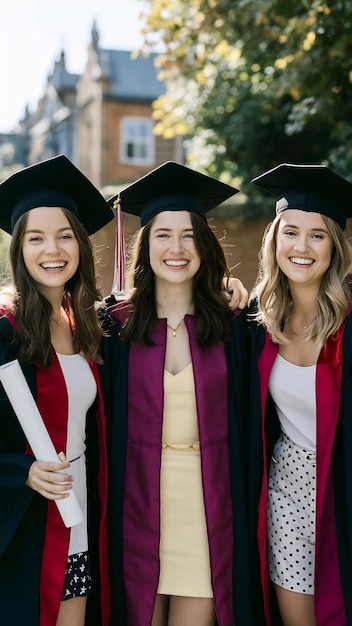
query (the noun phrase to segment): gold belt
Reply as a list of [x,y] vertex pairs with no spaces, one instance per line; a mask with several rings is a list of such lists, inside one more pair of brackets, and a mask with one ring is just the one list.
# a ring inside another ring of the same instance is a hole
[[199,441],[197,442],[192,443],[184,442],[173,442],[169,443],[165,442],[162,443],[162,449],[166,449],[168,448],[176,450],[187,450],[189,449],[198,450],[200,449],[200,445]]

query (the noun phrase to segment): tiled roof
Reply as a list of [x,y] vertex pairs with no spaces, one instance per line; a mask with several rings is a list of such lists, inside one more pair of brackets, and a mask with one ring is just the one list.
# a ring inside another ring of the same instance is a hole
[[104,78],[108,79],[109,83],[108,89],[104,92],[106,96],[115,97],[121,99],[146,100],[153,100],[165,92],[165,84],[157,79],[157,69],[154,65],[154,60],[157,55],[153,53],[146,57],[140,54],[136,57],[132,57],[132,52],[128,51],[99,49],[99,63],[101,67]]
[[50,81],[58,91],[67,89],[75,91],[79,77],[79,74],[73,74],[68,72],[66,68],[65,57],[64,51],[62,51],[59,60],[55,62],[54,70],[49,78]]

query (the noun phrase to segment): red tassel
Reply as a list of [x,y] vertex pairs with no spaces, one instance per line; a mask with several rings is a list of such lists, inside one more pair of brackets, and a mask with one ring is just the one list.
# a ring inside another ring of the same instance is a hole
[[114,208],[116,209],[116,234],[115,257],[114,276],[112,288],[112,293],[115,295],[124,295],[125,291],[125,255],[124,236],[122,212],[120,199],[117,199],[114,204]]

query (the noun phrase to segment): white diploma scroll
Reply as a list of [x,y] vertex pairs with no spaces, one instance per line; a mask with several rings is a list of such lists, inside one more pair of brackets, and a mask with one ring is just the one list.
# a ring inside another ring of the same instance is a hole
[[[0,380],[9,399],[31,448],[37,460],[52,462],[56,462],[60,461],[27,383],[17,359],[0,366]],[[66,528],[79,524],[83,519],[83,513],[72,488],[68,497],[55,501]]]

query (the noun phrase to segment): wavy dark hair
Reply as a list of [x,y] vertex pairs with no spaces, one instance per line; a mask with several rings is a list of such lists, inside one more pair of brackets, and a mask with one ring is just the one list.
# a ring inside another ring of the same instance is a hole
[[[12,309],[15,316],[17,329],[16,340],[19,345],[19,358],[25,362],[44,368],[51,367],[51,341],[49,323],[53,311],[50,303],[40,292],[35,282],[29,274],[23,259],[22,248],[23,239],[28,219],[28,212],[18,219],[13,232],[9,253],[13,280],[13,297]],[[98,321],[96,303],[101,300],[101,295],[96,287],[93,251],[87,232],[77,218],[69,210],[61,208],[73,230],[79,246],[79,265],[74,275],[65,286],[74,315],[73,347],[75,352],[82,352],[86,358],[100,362],[99,349],[102,334]]]
[[[195,213],[190,213],[194,236],[195,247],[201,259],[200,267],[194,277],[193,296],[196,341],[202,346],[209,346],[221,342],[226,342],[230,334],[230,322],[232,315],[225,293],[224,282],[224,277],[230,277],[230,272],[223,249],[214,232],[205,220]],[[132,290],[132,294],[129,299],[131,306],[131,312],[121,330],[121,336],[127,343],[136,342],[151,345],[151,332],[157,319],[154,274],[150,264],[149,247],[150,231],[156,218],[154,218],[139,231],[135,240],[130,257],[127,273],[127,280]]]

